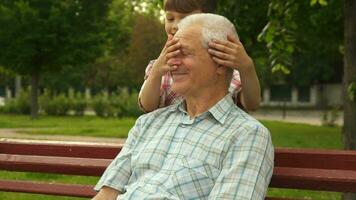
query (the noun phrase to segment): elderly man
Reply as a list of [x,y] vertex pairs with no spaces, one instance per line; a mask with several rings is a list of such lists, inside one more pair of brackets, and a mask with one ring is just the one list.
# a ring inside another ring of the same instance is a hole
[[146,199],[158,200],[169,199],[175,200],[182,199],[214,199],[263,200],[273,171],[273,148],[268,130],[254,119],[234,105],[228,88],[232,75],[232,70],[223,66],[218,66],[212,59],[207,50],[207,43],[213,39],[226,39],[228,34],[232,34],[237,37],[236,30],[229,20],[219,15],[207,14],[194,14],[183,19],[179,25],[176,35],[181,46],[180,50],[174,58],[167,62],[171,65],[176,65],[177,69],[171,72],[173,79],[173,90],[184,96],[185,100],[177,104],[151,112],[140,117],[130,132],[124,148],[107,169],[96,186],[96,190],[100,190],[95,199],[131,199],[135,200]]

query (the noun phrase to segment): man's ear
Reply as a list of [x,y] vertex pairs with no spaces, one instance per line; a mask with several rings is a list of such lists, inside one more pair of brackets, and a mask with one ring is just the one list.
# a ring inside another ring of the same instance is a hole
[[217,67],[217,71],[216,69],[218,75],[224,75],[227,71],[227,67],[226,67],[222,65],[218,65]]

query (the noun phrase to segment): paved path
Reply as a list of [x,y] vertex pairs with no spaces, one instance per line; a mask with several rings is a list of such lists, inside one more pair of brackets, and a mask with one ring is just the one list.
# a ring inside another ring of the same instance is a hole
[[[88,142],[111,143],[124,143],[125,139],[117,138],[94,137],[86,136],[73,136],[51,135],[39,135],[20,133],[26,130],[32,130],[30,129],[0,129],[0,140],[13,139],[41,140],[64,141],[71,142],[75,141],[80,142]],[[302,123],[314,125],[322,125],[322,111],[287,111],[285,117],[283,118],[283,111],[275,111],[273,110],[271,111],[264,110],[256,112],[250,114],[260,120],[270,120],[290,122],[297,123]],[[342,117],[342,113],[340,113],[340,116],[336,123],[341,126],[343,121]]]
[[[298,110],[289,110],[285,112],[285,117],[283,117],[283,111],[281,110],[259,110],[261,111],[251,113],[251,115],[260,120],[269,120],[280,121],[296,123],[301,123],[315,125],[322,125],[322,119],[323,113],[322,111]],[[344,113],[340,112],[336,121],[336,125],[342,126],[343,124],[343,114]],[[329,112],[329,116],[330,118],[330,114]]]

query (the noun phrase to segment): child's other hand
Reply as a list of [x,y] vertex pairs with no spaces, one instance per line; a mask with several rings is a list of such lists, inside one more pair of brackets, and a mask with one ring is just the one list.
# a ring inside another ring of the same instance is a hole
[[212,59],[218,64],[223,66],[230,67],[237,70],[242,71],[249,69],[253,64],[252,60],[248,55],[244,47],[240,41],[236,38],[234,36],[228,35],[227,40],[228,38],[228,41],[224,41],[216,40],[209,42],[209,47],[208,52],[212,55]]
[[163,49],[162,50],[160,55],[156,61],[153,66],[152,72],[156,75],[161,77],[162,76],[168,72],[176,69],[178,67],[176,66],[169,66],[167,63],[168,60],[176,56],[180,53],[180,49],[181,45],[178,38],[173,37],[173,35],[169,35],[166,43]]

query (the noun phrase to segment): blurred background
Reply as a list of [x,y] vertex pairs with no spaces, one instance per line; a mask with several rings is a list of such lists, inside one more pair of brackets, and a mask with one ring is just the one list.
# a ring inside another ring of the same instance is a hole
[[[150,60],[157,58],[167,38],[164,29],[164,13],[162,9],[163,0],[102,0],[98,1],[80,0],[0,0],[0,140],[21,139],[81,141],[123,143],[136,118],[142,114],[138,107],[137,96],[144,79],[145,69]],[[249,55],[253,58],[261,85],[262,102],[258,111],[249,113],[258,119],[270,130],[275,147],[321,148],[332,149],[356,149],[356,63],[355,58],[356,32],[355,28],[356,18],[352,16],[353,0],[268,0],[264,1],[250,0],[218,0],[217,12],[229,18],[235,25],[241,40]],[[0,178],[45,180],[55,182],[78,182],[94,184],[98,178],[89,179],[81,177],[71,178],[54,175],[41,175],[30,173],[9,173],[1,170]],[[270,190],[268,194],[275,194],[286,197],[290,196],[308,199],[341,199],[341,194],[337,193],[290,190]],[[0,199],[56,199],[56,197],[13,193],[0,193]]]

